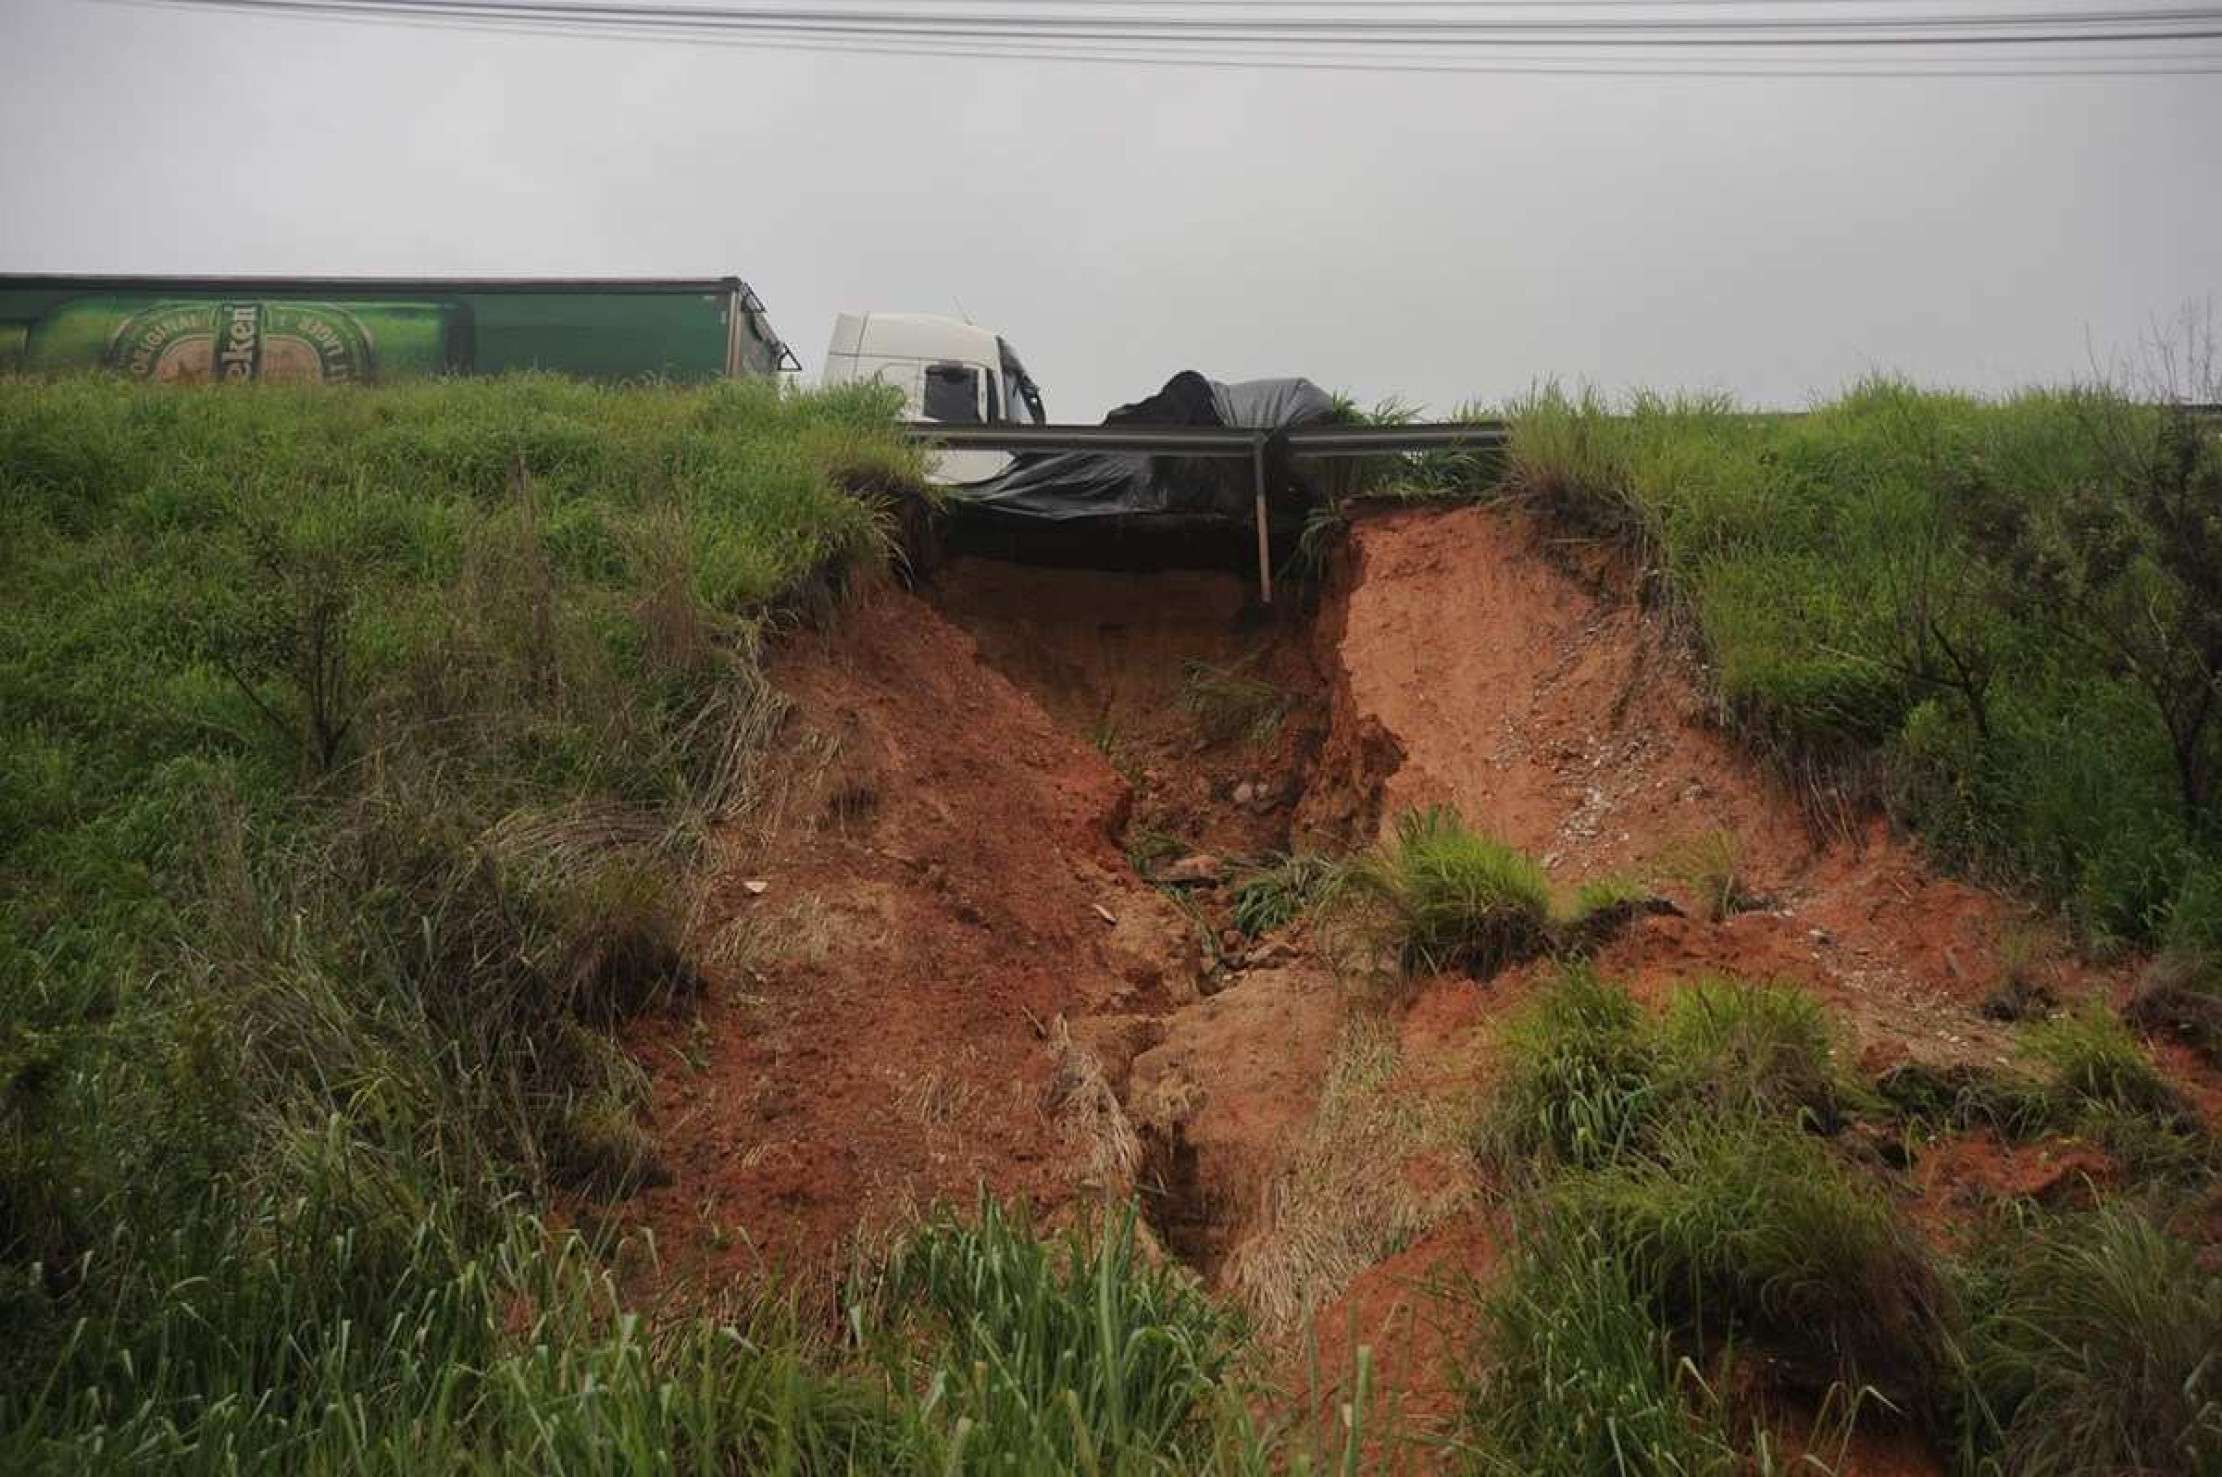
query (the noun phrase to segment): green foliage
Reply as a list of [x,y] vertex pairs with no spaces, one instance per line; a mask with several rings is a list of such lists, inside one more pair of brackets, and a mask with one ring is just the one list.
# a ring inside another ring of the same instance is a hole
[[1557,1163],[1591,1166],[1611,1161],[1646,1136],[1661,1110],[1660,1051],[1638,1005],[1619,987],[1602,980],[1584,966],[1564,968],[1536,999],[1511,1018],[1501,1043],[1498,1085],[1484,1129],[1484,1145],[1500,1162],[1542,1154]]
[[1249,937],[1257,937],[1288,924],[1312,908],[1332,891],[1341,875],[1341,863],[1315,854],[1297,853],[1279,857],[1241,873],[1232,890],[1234,926]]
[[2222,586],[2222,513],[2222,445],[2192,417],[2104,390],[2038,391],[1991,403],[1875,379],[1799,418],[1746,414],[1720,399],[1638,397],[1624,405],[1548,387],[1514,409],[1506,490],[1572,527],[1627,544],[1690,620],[1734,723],[1792,776],[1891,803],[1948,860],[2025,880],[2062,904],[2091,938],[2222,944],[2222,724]]
[[1823,1008],[1808,993],[1795,987],[1715,977],[1698,980],[1678,988],[1664,1017],[1662,1035],[1669,1087],[1702,1099],[1710,1110],[1747,1115],[1783,1117],[1826,1129],[1834,1126],[1840,1113],[1840,1086],[1834,1060],[1834,1032]]
[[2028,1027],[2022,1039],[2023,1053],[2044,1072],[2053,1089],[2078,1104],[2170,1118],[2182,1105],[2136,1039],[2103,1002],[2093,1000],[2079,1011]]
[[2098,1472],[2204,1473],[2222,1469],[2222,1279],[2195,1249],[2129,1206],[2112,1206],[2065,1218],[2036,1218],[2006,1228],[1984,1246],[1964,1281],[1973,1319],[1963,1353],[1959,1465],[1972,1473],[2059,1474]]
[[1469,828],[1454,810],[1438,807],[1399,816],[1391,839],[1354,863],[1347,878],[1349,892],[1382,910],[1382,931],[1405,971],[1464,969],[1483,975],[1540,950],[1546,942],[1552,903],[1549,881],[1539,865],[1512,846]]
[[[101,1447],[189,1465],[592,1466],[598,1388],[647,1423],[669,1369],[594,1311],[591,1277],[516,1290],[518,1215],[555,1188],[618,1194],[658,1171],[636,1116],[644,1086],[606,1028],[691,989],[676,886],[707,823],[741,802],[777,708],[752,659],[760,623],[886,549],[874,496],[917,486],[915,457],[890,434],[884,396],[794,396],[766,383],[615,391],[535,378],[351,390],[173,388],[94,379],[0,382],[0,1056],[0,1398],[28,1463]],[[554,1356],[502,1343],[488,1308],[513,1295],[526,1310],[583,1319]],[[728,1375],[715,1340],[698,1345],[705,1400]]]
[[1271,742],[1293,702],[1289,695],[1246,669],[1248,662],[1222,666],[1200,661],[1189,662],[1179,698],[1183,709],[1193,717],[1206,743],[1224,743],[1239,738],[1258,746]]
[[1910,1410],[1931,1396],[1941,1356],[1943,1289],[1917,1243],[1897,1225],[1884,1198],[1836,1160],[1822,1141],[1771,1120],[1693,1119],[1677,1122],[1661,1134],[1655,1155],[1568,1177],[1556,1192],[1565,1211],[1604,1229],[1641,1288],[1699,1340],[1737,1337],[1761,1340],[1783,1362],[1789,1375],[1824,1390],[1848,1373],[1855,1383],[1873,1384]]
[[1231,1319],[1184,1271],[1142,1255],[1130,1206],[1093,1243],[1075,1233],[1044,1243],[989,1201],[969,1223],[943,1215],[909,1238],[890,1259],[875,1299],[881,1318],[915,1316],[926,1324],[933,1360],[911,1383],[929,1391],[923,1415],[965,1470],[1131,1472],[1197,1470],[1217,1438],[1211,1418],[1237,1338]]
[[1522,1224],[1517,1256],[1482,1302],[1484,1369],[1466,1393],[1465,1435],[1481,1472],[1559,1477],[1692,1477],[1743,1471],[1739,1455],[1698,1372],[1661,1325],[1626,1263],[1600,1230],[1564,1213],[1545,1212],[1541,1224]]

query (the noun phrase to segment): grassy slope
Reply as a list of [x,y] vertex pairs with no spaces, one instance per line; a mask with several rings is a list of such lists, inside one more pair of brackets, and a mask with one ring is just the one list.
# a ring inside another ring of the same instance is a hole
[[[2038,553],[2120,534],[2127,575],[2093,601],[2172,623],[2197,602],[2153,555],[2160,542],[2139,496],[2166,447],[2164,417],[2101,392],[2031,393],[1992,403],[1877,381],[1799,418],[1755,418],[1719,401],[1640,399],[1625,409],[1549,392],[1516,411],[1507,485],[1555,514],[1638,547],[1695,624],[1731,720],[1799,774],[1865,772],[1948,860],[2037,888],[2064,904],[2091,939],[2222,944],[2222,819],[2214,803],[2187,814],[2160,709],[2091,615],[2045,593],[2001,535],[2002,514],[2031,523]],[[2208,440],[2190,490],[2211,535],[2222,455]],[[2222,763],[2222,729],[2197,740],[2202,763]]]
[[[1087,1451],[1115,1471],[1250,1450],[1246,1415],[1200,1418],[1234,1334],[1180,1279],[1136,1264],[1116,1236],[1088,1257],[1003,1224],[929,1232],[859,1303],[866,1348],[837,1358],[765,1307],[640,1322],[616,1298],[610,1255],[534,1218],[554,1193],[617,1194],[654,1164],[633,1115],[640,1083],[604,1028],[689,986],[683,937],[687,872],[707,823],[743,800],[778,706],[753,664],[760,628],[887,549],[874,491],[917,490],[919,469],[871,395],[783,395],[765,385],[613,391],[533,379],[345,392],[167,391],[96,380],[0,383],[0,1327],[0,1469],[129,1463],[188,1469],[922,1469]],[[1043,1364],[1046,1319],[1102,1341],[1075,1369]]]

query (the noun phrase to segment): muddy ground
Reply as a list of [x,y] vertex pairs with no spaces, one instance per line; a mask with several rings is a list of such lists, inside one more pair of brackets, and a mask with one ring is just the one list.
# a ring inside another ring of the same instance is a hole
[[[787,640],[772,675],[792,704],[764,805],[725,837],[697,940],[712,984],[695,1019],[649,1025],[635,1044],[651,1071],[654,1125],[670,1179],[633,1203],[676,1273],[716,1280],[771,1271],[828,1293],[851,1257],[933,1202],[1019,1196],[1050,1223],[1138,1190],[1160,1246],[1248,1308],[1281,1353],[1293,1400],[1326,1400],[1355,1343],[1375,1348],[1381,1397],[1421,1429],[1451,1406],[1446,1372],[1471,1323],[1454,1288],[1488,1277],[1499,1244],[1488,1191],[1467,1145],[1497,1020],[1534,985],[1535,965],[1485,983],[1445,976],[1386,992],[1334,967],[1340,951],[1299,923],[1261,941],[1230,934],[1232,869],[1275,853],[1363,848],[1402,809],[1444,803],[1538,857],[1561,886],[1612,874],[1639,877],[1681,906],[1633,925],[1598,961],[1646,999],[1708,971],[1799,981],[1836,1009],[1866,1070],[1905,1060],[1999,1063],[2010,1038],[1981,1013],[2011,936],[2062,998],[2115,985],[2005,898],[1933,875],[1905,841],[1772,781],[1714,725],[1702,672],[1613,562],[1503,511],[1471,508],[1363,518],[1322,589],[1261,619],[1232,575],[1089,572],[958,558],[919,591],[873,588],[827,630]],[[1971,1139],[1922,1157],[1900,1186],[1915,1222],[1942,1237],[1984,1200],[2105,1170]],[[1725,858],[1738,894],[1725,916],[1713,903]],[[1878,1445],[1865,1470],[1917,1470]]]

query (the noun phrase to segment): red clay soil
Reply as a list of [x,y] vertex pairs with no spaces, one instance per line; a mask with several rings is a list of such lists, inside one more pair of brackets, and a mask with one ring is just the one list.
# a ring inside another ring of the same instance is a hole
[[[1646,878],[1686,904],[1690,917],[1651,919],[1605,953],[1599,967],[1644,994],[1709,970],[1788,979],[1810,986],[1850,1022],[1858,1036],[1925,1059],[1995,1061],[2009,1053],[2010,1036],[1974,1010],[1999,981],[1998,939],[2019,915],[1999,896],[1933,875],[1911,848],[1876,821],[1854,837],[1816,835],[1797,802],[1719,730],[1701,693],[1702,675],[1656,620],[1615,589],[1616,564],[1555,541],[1525,516],[1475,507],[1446,513],[1400,512],[1359,524],[1333,689],[1339,729],[1370,725],[1402,758],[1383,784],[1382,813],[1442,802],[1538,858],[1563,886],[1617,872]],[[1689,884],[1674,880],[1700,845],[1725,835],[1745,889],[1766,905],[1715,924]],[[2066,986],[2088,982],[2065,963],[2054,965]]]
[[[1827,836],[1713,724],[1700,670],[1616,585],[1616,568],[1503,511],[1469,509],[1361,518],[1325,609],[1246,622],[1243,586],[1228,575],[1100,573],[954,561],[926,598],[882,588],[821,634],[791,639],[771,673],[795,707],[778,741],[783,784],[751,822],[727,834],[698,939],[711,984],[697,1021],[654,1024],[636,1044],[652,1070],[654,1127],[671,1180],[632,1203],[676,1267],[721,1276],[787,1263],[821,1273],[934,1200],[968,1202],[981,1187],[1052,1214],[1108,1189],[1094,1132],[1053,1098],[1061,1015],[1143,1139],[1140,1186],[1170,1249],[1210,1274],[1271,1218],[1263,1209],[1312,1121],[1342,1022],[1354,1009],[1388,1010],[1397,1024],[1397,1089],[1441,1105],[1469,1101],[1487,1079],[1495,1025],[1543,972],[1422,981],[1391,1002],[1338,987],[1296,928],[1248,965],[1202,946],[1196,922],[1130,867],[1126,850],[1172,842],[1223,861],[1301,845],[1362,846],[1400,809],[1442,802],[1539,858],[1563,887],[1616,871],[1656,880],[1686,911],[1635,924],[1597,962],[1648,1000],[1709,971],[1802,982],[1837,1010],[1867,1066],[1904,1059],[1995,1064],[2012,1055],[2012,1032],[1978,1014],[2000,973],[2000,935],[2026,922],[1998,896],[1931,875],[1910,846],[1878,826]],[[1346,1286],[1308,1289],[1320,1369],[1339,1377],[1353,1340],[1373,1346],[1383,1396],[1424,1422],[1451,1408],[1442,1368],[1471,1312],[1440,1301],[1447,1273],[1486,1276],[1495,1248],[1481,1211],[1461,1208]],[[1963,1196],[2041,1193],[2096,1165],[2038,1146],[2016,1150],[1966,1137],[1933,1152],[1907,1181],[1916,1214],[1944,1227]],[[1184,701],[1194,663],[1262,679],[1289,699],[1272,734],[1207,741]],[[1764,903],[1716,922],[1675,865],[1702,837],[1728,835],[1745,890]],[[1417,1140],[1405,1162],[1378,1164],[1383,1183],[1478,1171]],[[2062,999],[2112,984],[2056,949],[2043,966]],[[1207,881],[1184,894],[1208,930],[1225,921],[1226,887]],[[1298,1331],[1283,1349],[1283,1380],[1316,1412]],[[1854,1470],[1919,1471],[1878,1450]]]
[[[1068,732],[1088,738],[1134,784],[1138,795],[1128,836],[1137,840],[1161,837],[1222,860],[1285,849],[1297,801],[1306,793],[1308,766],[1327,724],[1308,621],[1288,603],[1269,613],[1251,611],[1246,586],[1229,574],[1180,570],[1140,573],[1033,567],[974,558],[951,561],[935,577],[934,604],[976,638],[982,658],[1031,695]],[[1260,683],[1281,695],[1286,709],[1270,736],[1258,743],[1240,736],[1212,742],[1186,706],[1200,669]],[[1262,794],[1238,803],[1235,792],[1246,783]]]
[[834,634],[791,640],[770,673],[794,707],[777,745],[789,783],[765,824],[724,838],[728,858],[701,913],[709,985],[697,1024],[665,1023],[640,1051],[653,1070],[653,1122],[671,1180],[633,1203],[671,1262],[690,1271],[739,1274],[773,1263],[828,1269],[852,1236],[874,1234],[935,1200],[968,1203],[980,1187],[1054,1211],[1082,1187],[1087,1159],[1045,1097],[1055,1057],[1045,1033],[1056,1017],[1158,1011],[1195,996],[1193,956],[1172,906],[1128,870],[1114,839],[1131,797],[1105,759],[978,659],[972,640],[911,595],[882,588],[839,617]]

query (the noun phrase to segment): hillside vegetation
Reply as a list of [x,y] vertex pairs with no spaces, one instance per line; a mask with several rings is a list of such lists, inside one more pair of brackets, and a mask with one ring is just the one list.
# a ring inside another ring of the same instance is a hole
[[1825,802],[1886,800],[1950,865],[2035,889],[2064,906],[2093,943],[2222,945],[2222,454],[2209,423],[2097,389],[2030,393],[1996,403],[1876,381],[1799,418],[1753,416],[1722,400],[1639,397],[1626,406],[1552,392],[1516,409],[1505,487],[1584,530],[1621,540],[1640,553],[1657,593],[1688,614],[1729,720]]
[[[1053,1236],[996,1202],[930,1212],[842,1284],[837,1320],[766,1289],[677,1288],[610,1207],[666,1173],[642,1118],[648,1084],[615,1033],[703,988],[689,955],[707,839],[765,783],[785,705],[758,660],[783,626],[840,620],[844,588],[892,559],[895,511],[929,496],[885,398],[748,385],[599,389],[538,377],[364,390],[165,389],[92,379],[0,382],[0,1470],[1250,1472],[1369,1467],[1393,1446],[1368,1420],[1364,1355],[1351,1402],[1274,1425],[1250,1333],[1116,1203]],[[1823,1005],[1794,986],[1719,976],[1685,982],[1653,1012],[1582,959],[1654,900],[1610,877],[1561,897],[1541,864],[1447,807],[1405,817],[1356,859],[1297,856],[1245,874],[1234,904],[1246,938],[1343,907],[1392,972],[1536,970],[1444,1173],[1470,1178],[1505,1228],[1502,1273],[1463,1304],[1475,1339],[1441,1461],[1489,1473],[1781,1470],[1774,1430],[1809,1428],[1819,1453],[1876,1409],[1962,1471],[2209,1470],[2222,1459],[2222,1287],[2191,1235],[2214,1184],[2214,1139],[2104,1001],[2025,1030],[2026,1061],[1961,1077],[1854,1074]],[[1461,495],[1512,495],[1640,553],[1650,596],[1689,623],[1729,719],[1829,814],[1887,803],[1953,865],[2054,899],[2096,947],[2170,946],[2140,1023],[2190,1032],[2222,1021],[2210,956],[2222,943],[2221,460],[2194,422],[2098,393],[1985,402],[1872,384],[1800,421],[1752,417],[1721,404],[1541,397],[1521,410],[1504,468],[1457,465]],[[1907,1228],[1890,1176],[1933,1137],[1978,1131],[2017,1145],[2074,1136],[2105,1146],[2135,1196],[1989,1219],[1948,1255]],[[1227,745],[1272,736],[1292,699],[1236,670],[1198,669],[1191,718]]]

